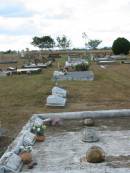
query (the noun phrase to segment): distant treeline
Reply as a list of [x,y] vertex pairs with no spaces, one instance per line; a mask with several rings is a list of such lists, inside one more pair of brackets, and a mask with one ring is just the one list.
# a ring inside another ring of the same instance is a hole
[[10,50],[4,51],[0,51],[0,54],[17,54],[18,52],[19,51],[8,49]]
[[[21,51],[11,50],[10,48],[9,50],[6,51],[0,51],[0,54],[18,54]],[[67,51],[68,50],[68,51],[73,51],[74,50],[74,51],[86,51],[86,49],[85,48],[62,49],[62,50],[60,50],[62,52],[62,51]],[[111,47],[103,47],[103,48],[99,48],[94,50],[111,50]],[[54,51],[53,49],[52,49]],[[59,50],[58,51],[59,51]]]

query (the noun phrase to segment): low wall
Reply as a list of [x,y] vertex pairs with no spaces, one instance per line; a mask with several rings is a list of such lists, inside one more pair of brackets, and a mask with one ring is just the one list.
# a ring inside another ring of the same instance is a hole
[[45,113],[37,114],[33,114],[33,117],[37,117],[38,116],[42,118],[50,118],[55,116],[60,118],[67,119],[77,119],[92,118],[102,118],[117,117],[126,117],[130,116],[130,109],[117,109],[119,110],[115,109],[117,110],[106,110],[90,111],[74,112],[70,112],[54,113]]

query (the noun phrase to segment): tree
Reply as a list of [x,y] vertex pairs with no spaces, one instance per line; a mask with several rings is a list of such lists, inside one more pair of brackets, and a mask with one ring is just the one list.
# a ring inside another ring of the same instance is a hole
[[89,40],[88,45],[89,48],[92,49],[96,49],[102,41],[100,40],[95,40],[97,39],[93,40]]
[[130,48],[130,43],[127,39],[123,38],[119,38],[121,37],[117,38],[113,43],[112,48],[114,54],[117,55],[122,54],[126,54],[126,56],[129,52]]
[[64,34],[63,36],[59,37],[59,35],[56,39],[58,44],[57,45],[59,48],[66,49],[70,47],[71,43],[72,42],[68,39],[67,38]]
[[85,42],[85,47],[87,52],[88,44],[88,40],[89,40],[88,36],[84,31],[82,34],[82,38],[83,38]]
[[31,44],[42,49],[46,49],[53,48],[55,44],[55,41],[53,40],[54,39],[49,36],[44,36],[42,37],[34,37],[32,43]]

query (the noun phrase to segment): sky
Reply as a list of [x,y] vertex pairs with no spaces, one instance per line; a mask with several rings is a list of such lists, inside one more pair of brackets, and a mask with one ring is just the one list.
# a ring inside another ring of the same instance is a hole
[[0,51],[9,50],[22,50],[28,48],[31,50],[36,48],[31,45],[32,39],[35,36],[41,37],[47,35],[49,35],[55,39],[58,36],[66,35],[72,42],[71,47],[81,48],[85,47],[84,40],[82,37],[82,33],[85,32],[88,39],[97,39],[102,40],[100,47],[107,47],[111,46],[114,40],[119,37],[124,37],[130,40],[130,0],[0,0]]

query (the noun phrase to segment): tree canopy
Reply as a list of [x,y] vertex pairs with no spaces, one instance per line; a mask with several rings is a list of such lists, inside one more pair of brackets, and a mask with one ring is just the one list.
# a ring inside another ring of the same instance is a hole
[[102,41],[100,40],[95,40],[97,39],[93,40],[89,40],[88,43],[88,47],[91,49],[96,49]]
[[70,47],[71,43],[71,41],[64,35],[60,37],[59,36],[56,38],[57,42],[57,46],[60,48],[65,49]]
[[125,38],[119,38],[121,37],[117,38],[118,39],[114,40],[112,47],[113,53],[116,55],[122,54],[126,54],[126,56],[129,52],[130,48],[130,42]]
[[39,48],[44,49],[53,48],[55,44],[55,41],[53,40],[54,39],[49,36],[37,37],[35,36],[33,39],[32,43],[31,44]]

